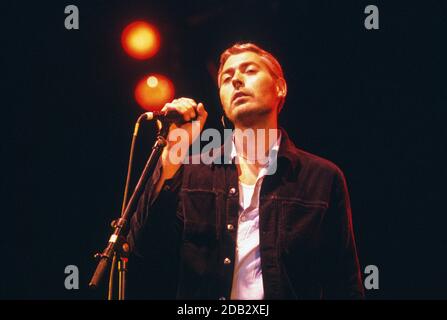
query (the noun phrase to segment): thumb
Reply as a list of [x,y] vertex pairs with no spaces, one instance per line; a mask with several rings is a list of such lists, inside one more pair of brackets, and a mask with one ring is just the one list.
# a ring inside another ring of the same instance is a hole
[[207,112],[204,107],[203,103],[199,103],[197,107],[198,118],[201,120],[202,119],[206,119],[207,116]]

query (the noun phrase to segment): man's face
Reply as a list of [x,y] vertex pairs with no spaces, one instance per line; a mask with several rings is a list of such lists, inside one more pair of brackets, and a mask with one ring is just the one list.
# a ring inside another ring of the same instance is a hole
[[256,117],[276,111],[279,101],[277,83],[270,73],[269,70],[259,55],[253,52],[244,52],[229,57],[222,68],[222,72],[220,76],[220,99],[226,115],[230,121],[234,123],[241,122],[249,122],[256,121]]

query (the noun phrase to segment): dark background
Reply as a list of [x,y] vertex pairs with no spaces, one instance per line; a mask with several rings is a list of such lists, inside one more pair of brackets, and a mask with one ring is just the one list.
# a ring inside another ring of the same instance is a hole
[[[2,53],[2,112],[1,247],[2,265],[0,298],[51,299],[105,298],[105,291],[91,292],[85,288],[96,265],[91,254],[104,248],[110,232],[108,225],[120,212],[131,135],[136,118],[142,111],[133,99],[133,87],[142,76],[151,72],[163,73],[175,82],[177,97],[184,96],[203,101],[210,114],[207,127],[219,127],[220,104],[212,70],[217,67],[219,54],[236,41],[253,41],[273,53],[283,65],[289,90],[279,121],[299,147],[333,161],[345,172],[351,195],[354,224],[362,269],[367,265],[377,265],[380,271],[380,289],[366,292],[369,299],[409,299],[447,298],[447,242],[445,198],[446,162],[446,61],[447,1],[441,1],[276,1],[72,1],[48,4],[31,2],[4,2],[1,9]],[[135,60],[126,55],[119,44],[122,28],[136,19],[144,19],[158,26],[162,36],[162,48],[155,57],[146,61]],[[146,124],[137,143],[135,174],[140,172],[154,138],[152,124]],[[369,4],[378,5],[380,12],[380,30],[367,31],[364,27],[364,7]],[[81,289],[69,291],[64,288],[64,267],[73,264],[80,268]],[[72,3],[80,9],[80,30],[66,30],[64,8]]]

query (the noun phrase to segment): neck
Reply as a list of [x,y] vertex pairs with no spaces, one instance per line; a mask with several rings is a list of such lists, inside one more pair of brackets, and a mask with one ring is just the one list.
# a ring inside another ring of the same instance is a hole
[[234,133],[236,150],[239,156],[246,160],[251,161],[258,164],[265,161],[273,144],[277,141],[279,133],[278,130],[277,117],[275,113],[275,116],[267,117],[261,121],[258,121],[249,125],[239,124],[235,124],[235,129]]

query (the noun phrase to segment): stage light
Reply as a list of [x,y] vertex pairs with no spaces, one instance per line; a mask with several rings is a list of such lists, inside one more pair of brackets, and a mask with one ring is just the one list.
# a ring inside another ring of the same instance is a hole
[[127,54],[137,59],[147,59],[153,56],[158,52],[160,45],[160,37],[159,33],[155,27],[148,23],[143,21],[137,21],[130,24],[123,30],[121,38],[122,45]]
[[155,88],[158,84],[158,78],[154,76],[149,76],[147,79],[147,85],[152,88]]
[[146,110],[150,111],[154,111],[161,110],[165,103],[172,101],[174,97],[174,86],[172,82],[166,77],[162,75],[158,74],[152,74],[145,77],[139,81],[135,88],[135,98],[137,102],[140,106]]

